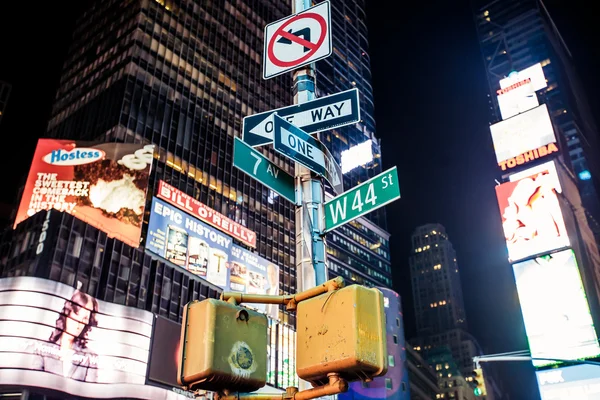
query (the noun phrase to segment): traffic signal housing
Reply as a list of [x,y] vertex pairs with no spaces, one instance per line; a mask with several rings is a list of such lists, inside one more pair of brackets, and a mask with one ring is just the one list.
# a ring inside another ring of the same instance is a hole
[[483,375],[483,372],[481,368],[477,368],[473,371],[474,379],[474,383],[475,385],[474,390],[474,394],[477,396],[486,396],[487,392]]
[[382,292],[374,288],[368,288],[358,285],[353,285],[299,302],[297,306],[297,338],[296,367],[298,376],[316,386],[326,384],[328,379],[327,375],[334,373],[346,381],[364,380],[385,374],[387,370],[387,355],[385,317]]
[[201,301],[194,301],[187,304],[184,310],[181,334],[180,359],[178,367],[178,383],[192,390],[206,390],[220,392],[226,390],[234,392],[252,392],[264,386],[266,382],[267,317],[260,313],[224,301],[213,299],[208,299]]

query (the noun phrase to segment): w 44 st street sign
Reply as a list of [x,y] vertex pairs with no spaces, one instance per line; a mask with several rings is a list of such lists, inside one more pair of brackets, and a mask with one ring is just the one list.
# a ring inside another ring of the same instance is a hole
[[400,194],[397,172],[397,168],[393,167],[325,203],[325,233],[383,206],[399,198]]

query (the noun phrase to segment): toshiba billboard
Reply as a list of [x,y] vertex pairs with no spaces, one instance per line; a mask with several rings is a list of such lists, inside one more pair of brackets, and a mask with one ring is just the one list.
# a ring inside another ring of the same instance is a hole
[[490,126],[493,143],[497,161],[502,170],[504,171],[554,153],[558,152],[557,141],[546,105],[545,104],[531,110]]

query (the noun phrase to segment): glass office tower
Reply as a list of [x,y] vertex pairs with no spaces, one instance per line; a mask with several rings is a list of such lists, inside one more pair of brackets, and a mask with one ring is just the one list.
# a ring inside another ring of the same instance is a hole
[[[179,323],[184,305],[191,300],[220,296],[219,287],[146,249],[151,202],[161,180],[257,234],[255,254],[279,266],[279,290],[282,295],[296,292],[294,206],[232,166],[234,138],[242,135],[242,117],[292,104],[291,73],[266,81],[262,79],[263,26],[291,14],[290,2],[258,0],[191,1],[152,0],[94,1],[79,19],[63,70],[46,136],[59,139],[155,144],[157,149],[150,179],[140,247],[134,248],[68,214],[52,210],[49,217],[31,217],[5,234],[0,255],[1,277],[32,275],[77,287],[100,300],[146,310]],[[322,133],[322,138],[339,161],[342,151],[371,138],[374,160],[345,174],[345,189],[381,172],[379,141],[375,139],[364,0],[332,3],[334,55],[317,64],[317,94],[321,96],[356,87],[360,88],[362,123]],[[330,277],[341,275],[350,283],[391,287],[389,236],[385,230],[385,213],[382,208],[328,234]],[[280,309],[278,320],[269,322],[270,361],[268,383],[275,387],[298,386],[293,359],[295,316]],[[291,175],[294,164],[265,145],[260,150]],[[37,254],[35,250],[41,236],[45,237],[43,254]]]

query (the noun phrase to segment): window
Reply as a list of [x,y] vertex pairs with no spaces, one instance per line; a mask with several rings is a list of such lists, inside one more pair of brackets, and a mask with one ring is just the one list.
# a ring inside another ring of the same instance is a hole
[[392,380],[390,378],[386,378],[385,381],[385,383],[386,389],[391,390],[393,389]]
[[397,335],[393,335],[393,338],[394,344],[398,344],[398,339]]
[[388,364],[390,367],[394,367],[395,366],[395,362],[394,355],[388,355]]

